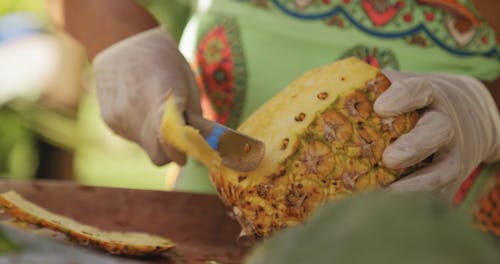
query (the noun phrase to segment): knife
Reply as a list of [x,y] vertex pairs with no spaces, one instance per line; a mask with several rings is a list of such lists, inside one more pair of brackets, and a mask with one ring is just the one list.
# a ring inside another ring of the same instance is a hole
[[218,152],[222,160],[223,165],[232,169],[243,172],[250,171],[258,167],[264,156],[265,150],[265,146],[263,142],[243,134],[230,128],[224,126],[216,122],[206,119],[199,115],[191,113],[185,112],[184,116],[187,124],[199,130],[201,135],[203,136],[212,149]]

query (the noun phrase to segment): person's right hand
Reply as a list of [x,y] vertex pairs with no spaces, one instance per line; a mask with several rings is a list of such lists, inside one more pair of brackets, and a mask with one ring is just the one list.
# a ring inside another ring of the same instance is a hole
[[475,78],[457,75],[432,73],[424,74],[407,73],[391,70],[383,70],[393,84],[375,101],[374,108],[375,112],[382,117],[390,117],[419,109],[425,112],[412,130],[402,135],[394,142],[386,148],[383,154],[383,162],[385,166],[395,169],[407,168],[415,165],[433,154],[432,163],[402,178],[389,186],[390,190],[407,192],[412,191],[424,191],[436,193],[445,198],[451,198],[468,175],[482,162],[496,162],[500,160],[500,115],[496,104],[491,95],[483,84]]
[[154,164],[161,165],[174,161],[182,166],[186,161],[186,156],[171,146],[164,143],[161,138],[160,129],[161,121],[164,110],[164,103],[167,96],[174,96],[179,110],[201,114],[199,92],[193,74],[188,64],[178,50],[175,41],[161,28],[154,28],[129,37],[116,43],[97,54],[93,62],[96,77],[97,93],[103,119],[114,132],[139,144],[148,154]]

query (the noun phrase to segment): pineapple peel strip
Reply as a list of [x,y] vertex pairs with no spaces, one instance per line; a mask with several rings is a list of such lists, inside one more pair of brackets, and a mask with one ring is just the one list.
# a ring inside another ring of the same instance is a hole
[[199,131],[190,126],[185,125],[182,117],[177,109],[174,98],[173,96],[169,96],[166,101],[165,106],[165,110],[161,126],[161,131],[163,140],[195,159],[201,162],[205,165],[211,168],[214,168],[221,164],[221,159],[217,152],[212,149],[199,132]]
[[3,207],[12,216],[24,222],[45,227],[52,230],[62,232],[75,239],[83,244],[92,244],[102,248],[113,254],[137,256],[148,255],[155,255],[160,254],[174,247],[174,243],[169,240],[162,237],[140,232],[128,232],[104,231],[92,226],[82,224],[70,218],[53,213],[37,205],[26,200],[13,190],[0,195],[0,207]]

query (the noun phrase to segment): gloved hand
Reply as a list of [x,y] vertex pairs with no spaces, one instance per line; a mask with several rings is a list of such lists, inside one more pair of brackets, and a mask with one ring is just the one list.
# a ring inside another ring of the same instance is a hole
[[435,152],[432,163],[392,184],[388,189],[398,191],[425,191],[434,192],[446,197],[451,197],[457,190],[465,178],[482,162],[492,162],[500,159],[500,118],[498,109],[488,90],[478,80],[463,76],[439,74],[412,74],[399,72],[391,70],[384,71],[392,83],[391,87],[386,91],[375,101],[374,108],[375,112],[383,117],[393,116],[417,109],[426,109],[424,114],[413,129],[408,133],[403,135],[392,144],[387,147],[383,154],[383,163],[389,168],[404,168],[416,164]]
[[161,140],[160,133],[161,120],[164,109],[164,103],[167,96],[174,96],[179,110],[201,114],[199,94],[196,82],[188,64],[178,50],[176,44],[162,28],[154,28],[132,36],[116,43],[99,53],[93,61],[96,79],[97,93],[101,110],[101,115],[109,127],[116,133],[139,144],[148,154],[151,160],[157,165],[162,165],[172,160],[181,165],[185,163],[186,159],[185,155]]

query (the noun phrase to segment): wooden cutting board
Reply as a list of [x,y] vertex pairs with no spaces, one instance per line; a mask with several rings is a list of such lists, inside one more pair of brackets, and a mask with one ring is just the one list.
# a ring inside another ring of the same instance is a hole
[[237,245],[236,240],[240,230],[239,225],[227,215],[227,211],[218,197],[210,195],[175,192],[152,191],[84,186],[72,182],[60,181],[20,181],[0,180],[0,192],[14,190],[25,198],[51,211],[74,219],[80,222],[98,227],[107,230],[145,232],[167,237],[173,241],[176,245],[174,261],[168,259],[140,260],[145,263],[208,263],[213,260],[223,264],[241,263],[244,255],[247,250]]

